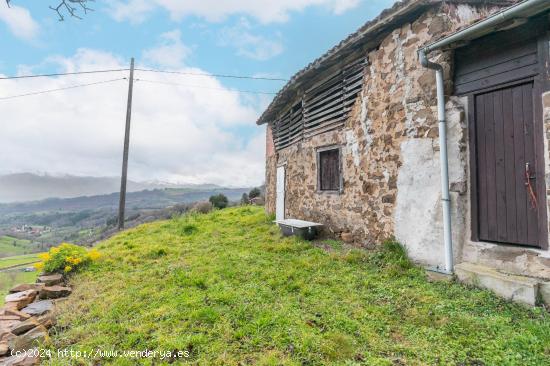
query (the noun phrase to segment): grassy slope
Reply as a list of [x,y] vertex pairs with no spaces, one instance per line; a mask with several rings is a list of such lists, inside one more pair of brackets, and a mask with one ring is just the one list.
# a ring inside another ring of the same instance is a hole
[[31,283],[35,282],[38,272],[22,272],[21,269],[31,265],[24,265],[30,263],[37,262],[38,260],[37,254],[27,254],[29,255],[24,255],[5,258],[0,258],[0,270],[20,265],[22,267],[0,272],[0,306],[4,304],[4,297],[9,289],[18,284],[25,283]]
[[[14,256],[16,255],[23,254],[29,249],[28,244],[30,244],[30,240],[26,240],[16,239],[11,237],[5,236],[0,236],[0,257]],[[13,245],[14,240],[16,242],[16,246]]]
[[15,266],[22,265],[39,261],[38,256],[38,254],[25,254],[27,255],[22,255],[3,258],[0,258],[0,269],[3,269]]
[[0,306],[4,305],[4,300],[5,296],[10,289],[19,284],[26,283],[34,283],[38,275],[37,272],[10,271],[8,272],[0,272]]
[[[67,302],[62,303],[61,330],[53,339],[53,348],[137,350],[147,349],[191,351],[190,363],[205,365],[269,364],[310,365],[328,364],[408,365],[427,364],[546,365],[550,356],[550,317],[540,309],[526,310],[498,299],[486,291],[467,289],[457,284],[429,283],[420,269],[410,267],[397,248],[369,254],[356,250],[346,250],[331,242],[334,248],[328,252],[294,238],[283,239],[258,207],[222,210],[208,215],[184,217],[145,225],[123,233],[100,245],[106,259],[74,277],[75,291]],[[110,360],[116,364],[134,364],[127,360]],[[53,364],[66,364],[67,360],[53,360]]]

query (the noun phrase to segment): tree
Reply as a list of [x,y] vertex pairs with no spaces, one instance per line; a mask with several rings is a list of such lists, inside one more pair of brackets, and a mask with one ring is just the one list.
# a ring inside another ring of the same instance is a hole
[[249,203],[249,197],[247,193],[243,193],[242,197],[241,198],[241,204],[243,204],[244,205]]
[[248,197],[249,195],[249,199],[253,199],[260,196],[261,194],[261,192],[259,188],[254,188],[249,192]]
[[222,209],[227,207],[228,205],[228,199],[225,195],[220,193],[221,194],[211,196],[209,199],[209,200],[215,208]]
[[[59,0],[58,6],[49,6],[49,8],[56,12],[59,18],[59,22],[64,20],[63,12],[66,11],[70,16],[78,19],[82,19],[78,14],[78,7],[73,7],[73,5],[78,6],[83,10],[84,14],[88,14],[87,13],[94,10],[86,6],[91,2],[96,0]],[[9,7],[12,0],[6,0],[7,5]]]

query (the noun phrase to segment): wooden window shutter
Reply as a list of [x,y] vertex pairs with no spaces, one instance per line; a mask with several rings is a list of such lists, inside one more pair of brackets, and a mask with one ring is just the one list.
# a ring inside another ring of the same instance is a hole
[[319,190],[324,191],[340,191],[340,150],[338,148],[319,152]]

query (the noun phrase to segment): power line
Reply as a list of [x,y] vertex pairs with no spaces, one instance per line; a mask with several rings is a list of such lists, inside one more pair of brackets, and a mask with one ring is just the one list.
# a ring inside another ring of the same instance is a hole
[[[177,74],[181,75],[194,76],[217,77],[222,78],[247,79],[252,80],[277,81],[289,81],[286,79],[280,78],[260,77],[241,75],[220,74],[200,73],[168,70],[148,69],[144,69],[136,68],[135,71],[173,74]],[[50,77],[75,75],[90,74],[102,73],[117,72],[128,71],[128,68],[122,68],[118,69],[95,70],[89,71],[70,72],[60,73],[40,74],[30,75],[10,76],[0,77],[0,80],[25,79],[30,78]]]
[[87,74],[104,73],[115,72],[128,71],[128,68],[124,68],[122,69],[112,69],[102,70],[84,71],[74,72],[58,73],[44,74],[28,75],[14,76],[0,77],[0,80],[21,79],[31,78],[50,77],[59,76],[76,75]]
[[144,69],[136,68],[135,71],[149,72],[160,73],[175,74],[197,76],[205,76],[225,78],[248,79],[256,80],[279,81],[283,81],[285,82],[289,80],[281,78],[260,77],[240,75],[218,74],[200,73],[186,72],[165,70],[149,69]]
[[109,83],[122,80],[126,80],[126,78],[119,78],[117,79],[107,80],[96,82],[91,83],[74,85],[66,87],[54,89],[45,90],[34,92],[27,93],[23,94],[15,95],[4,97],[0,97],[0,100],[4,100],[16,98],[41,94],[71,89],[95,85]]
[[272,95],[276,95],[276,92],[255,91],[249,90],[244,90],[228,88],[223,88],[207,87],[195,85],[189,85],[185,84],[168,82],[148,80],[144,79],[134,79],[137,81],[149,83],[162,84],[177,86],[181,86],[191,88],[198,88],[214,90],[227,91],[233,91],[237,92],[255,94]]

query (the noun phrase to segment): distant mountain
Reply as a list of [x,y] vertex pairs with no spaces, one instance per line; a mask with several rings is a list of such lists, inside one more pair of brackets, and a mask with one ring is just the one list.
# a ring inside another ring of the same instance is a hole
[[[216,188],[212,189],[182,188],[166,188],[160,189],[146,190],[128,193],[126,200],[126,206],[127,210],[153,209],[159,209],[179,204],[186,204],[208,200],[210,196],[221,193],[227,196],[230,201],[239,201],[243,193],[249,192],[250,188]],[[7,216],[3,219],[10,220],[7,215],[36,214],[41,214],[51,212],[78,212],[88,210],[102,210],[117,211],[119,203],[119,193],[110,193],[110,194],[69,198],[52,198],[38,201],[26,202],[0,203],[0,224],[5,223],[2,219],[2,214]]]
[[[33,251],[42,251],[48,247],[65,241],[81,244],[89,244],[105,238],[114,233],[116,229],[119,200],[119,193],[69,198],[52,198],[40,201],[9,203],[0,203],[0,238],[5,235],[31,241],[29,248]],[[248,192],[251,188],[216,188],[212,189],[184,188],[166,188],[129,192],[127,196],[125,217],[126,227],[131,227],[147,222],[164,219],[168,219],[176,215],[180,215],[191,209],[196,202],[208,200],[210,196],[221,193],[227,196],[231,203],[236,203],[240,201],[242,194]],[[0,247],[0,258],[4,255]],[[33,227],[38,227],[37,231],[33,231]]]
[[[30,173],[20,173],[18,174],[0,175],[0,203],[6,203],[35,201],[53,198],[71,198],[89,196],[107,195],[119,191],[120,187],[120,178],[114,177],[90,177],[65,175],[61,176],[47,175],[41,175]],[[188,184],[173,184],[156,181],[148,182],[142,182],[128,181],[127,188],[129,192],[135,192],[147,190],[170,188],[210,189],[216,189],[221,187],[211,184],[200,185]]]

